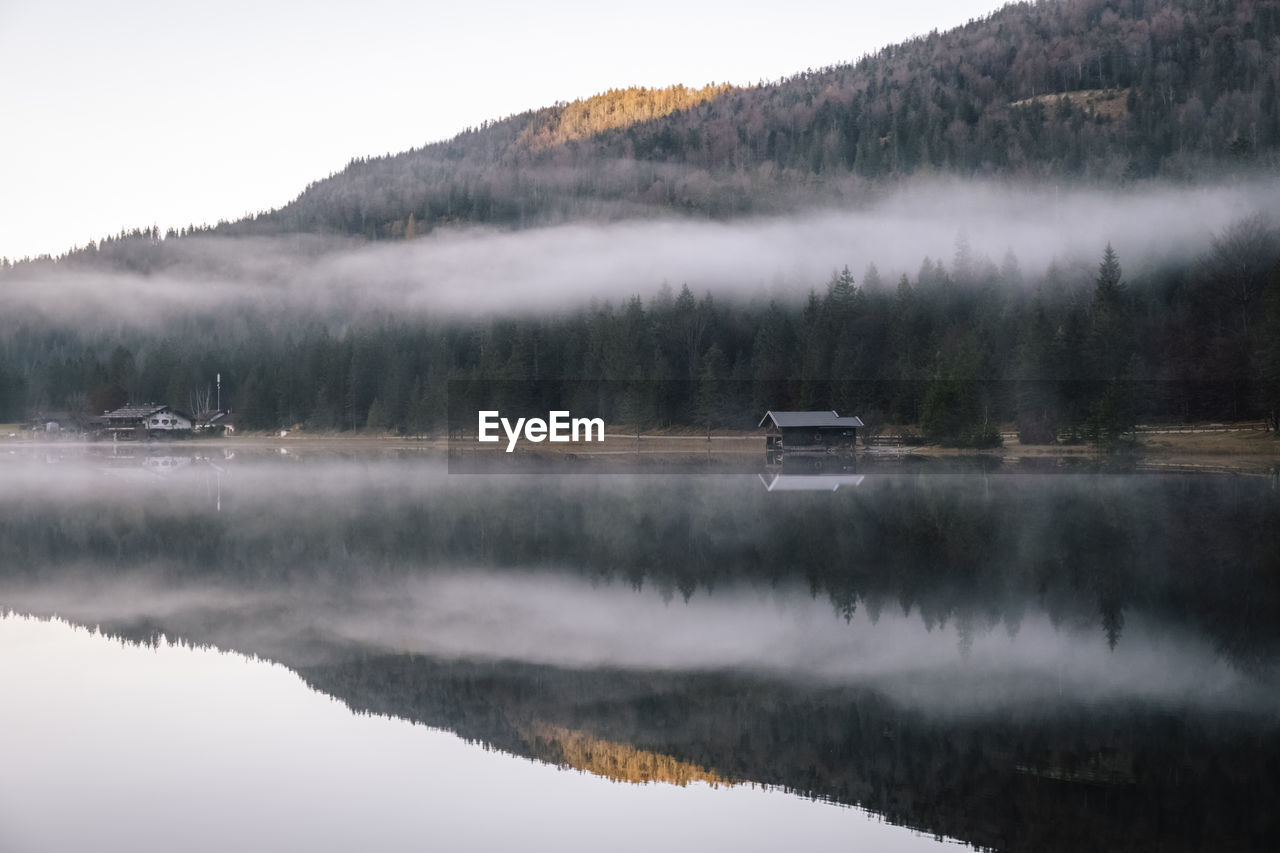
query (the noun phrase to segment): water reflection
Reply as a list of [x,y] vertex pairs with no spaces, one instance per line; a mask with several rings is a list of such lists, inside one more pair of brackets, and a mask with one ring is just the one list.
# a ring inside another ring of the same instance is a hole
[[872,687],[894,701],[938,715],[992,711],[1069,694],[1076,702],[1139,700],[1164,708],[1202,708],[1266,717],[1277,715],[1274,677],[1234,664],[1205,638],[1142,613],[1128,620],[1124,642],[1114,648],[1089,624],[1056,624],[1028,601],[1017,623],[963,610],[939,625],[895,608],[879,614],[843,614],[796,583],[763,589],[731,584],[674,603],[662,591],[544,571],[515,573],[477,569],[386,580],[376,584],[301,583],[242,591],[204,582],[159,582],[140,571],[107,581],[86,577],[69,584],[10,584],[0,588],[4,599],[25,612],[56,615],[143,641],[162,633],[224,648],[240,649],[297,667],[344,661],[356,649],[448,659],[506,660],[576,669],[604,667],[690,673],[725,670],[754,673],[781,682]]
[[657,588],[666,597],[735,585],[803,584],[849,618],[860,609],[874,619],[889,610],[914,614],[929,628],[965,619],[1017,626],[1030,606],[1056,625],[1093,625],[1112,647],[1122,641],[1127,620],[1139,611],[1199,635],[1242,667],[1272,667],[1277,658],[1280,591],[1275,569],[1280,548],[1280,495],[1263,479],[1177,475],[936,474],[913,464],[845,476],[865,477],[834,492],[765,493],[757,475],[448,477],[439,461],[418,456],[318,460],[273,454],[229,460],[200,459],[167,475],[121,485],[112,460],[60,466],[9,464],[2,473],[10,489],[0,502],[0,554],[8,580],[87,571],[97,578],[145,570],[151,577],[216,579],[242,589],[306,579],[374,582],[459,569],[548,570]]
[[105,851],[352,850],[600,850],[648,850],[690,844],[773,851],[797,844],[816,849],[855,843],[878,849],[912,850],[936,847],[935,841],[863,815],[752,786],[726,787],[690,779],[685,788],[619,786],[591,775],[569,773],[470,745],[452,734],[424,729],[392,717],[351,714],[344,706],[307,688],[296,675],[275,664],[162,641],[146,647],[131,646],[63,624],[10,616],[0,619],[0,677],[7,691],[0,709],[0,849],[22,853],[92,849]]
[[900,824],[996,848],[1252,849],[1280,839],[1269,805],[1280,793],[1280,524],[1280,497],[1266,479],[1054,471],[992,463],[860,463],[856,471],[584,476],[448,476],[442,460],[418,453],[322,455],[292,446],[289,454],[238,451],[235,458],[198,454],[158,476],[136,460],[140,486],[120,487],[118,458],[13,459],[0,464],[0,604],[22,613],[61,617],[148,644],[161,634],[276,661],[352,709],[426,723],[506,751],[614,779],[762,783],[875,811]]

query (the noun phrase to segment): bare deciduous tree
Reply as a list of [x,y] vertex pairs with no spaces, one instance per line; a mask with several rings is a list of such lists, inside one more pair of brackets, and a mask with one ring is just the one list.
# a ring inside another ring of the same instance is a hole
[[193,389],[189,395],[189,404],[192,417],[199,418],[212,410],[212,392],[210,387],[206,386],[205,390]]
[[1214,238],[1207,262],[1211,278],[1222,297],[1240,311],[1241,327],[1246,343],[1249,337],[1250,314],[1259,311],[1259,301],[1269,278],[1280,243],[1280,233],[1268,217],[1260,213],[1241,219]]

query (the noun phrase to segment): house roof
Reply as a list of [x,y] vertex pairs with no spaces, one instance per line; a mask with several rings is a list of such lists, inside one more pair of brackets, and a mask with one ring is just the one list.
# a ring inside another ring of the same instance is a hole
[[775,411],[769,410],[760,421],[759,426],[763,427],[766,421],[771,419],[778,428],[807,427],[861,427],[865,425],[857,416],[847,417],[841,417],[834,411]]
[[190,416],[168,405],[153,403],[145,404],[130,404],[113,411],[107,412],[100,416],[100,420],[107,421],[140,421],[158,413],[167,412],[190,421]]
[[116,410],[104,413],[103,418],[116,419],[123,419],[132,418],[139,419],[147,417],[154,413],[169,409],[167,405],[151,403],[135,404],[127,405]]

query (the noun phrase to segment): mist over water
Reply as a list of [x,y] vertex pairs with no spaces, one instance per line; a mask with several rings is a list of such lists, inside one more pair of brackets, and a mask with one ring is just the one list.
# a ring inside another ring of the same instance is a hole
[[[342,658],[352,646],[399,654],[570,667],[753,672],[788,680],[874,686],[900,701],[933,711],[980,710],[1067,692],[1082,700],[1134,700],[1265,713],[1278,697],[1274,662],[1255,656],[1273,644],[1265,613],[1245,610],[1220,627],[1208,613],[1221,605],[1194,599],[1207,589],[1152,539],[1212,503],[1222,542],[1200,538],[1202,553],[1181,556],[1195,566],[1207,559],[1244,560],[1215,591],[1228,602],[1258,569],[1246,529],[1274,500],[1259,482],[1155,477],[874,472],[838,493],[769,494],[756,476],[449,476],[430,453],[337,458],[265,452],[115,450],[0,461],[10,491],[1,501],[7,570],[0,576],[0,605],[126,631],[150,628],[301,665]],[[1036,580],[1037,562],[1064,559],[1083,575]],[[1242,624],[1261,634],[1225,655],[1223,645]],[[1190,602],[1208,607],[1203,619],[1186,621],[1179,610]],[[1090,537],[1070,532],[1082,523],[1098,525]]]
[[1037,280],[1054,264],[1065,283],[1089,280],[1108,241],[1119,253],[1131,278],[1164,265],[1191,261],[1208,249],[1214,236],[1248,215],[1280,216],[1280,182],[1261,180],[1220,187],[1163,187],[1111,193],[1053,185],[1034,189],[954,181],[916,182],[854,210],[816,209],[786,217],[714,222],[668,218],[609,225],[568,225],[509,232],[480,228],[442,229],[415,241],[369,244],[345,238],[300,235],[242,238],[195,237],[165,242],[144,274],[88,267],[76,262],[22,268],[4,280],[10,310],[37,313],[50,322],[96,327],[105,322],[141,327],[178,315],[203,314],[231,308],[347,321],[371,314],[426,317],[547,313],[655,293],[663,283],[729,298],[799,298],[824,284],[833,271],[848,265],[859,280],[869,264],[876,264],[884,284],[892,288],[901,274],[915,275],[925,257],[950,263],[960,240],[967,241],[975,259],[999,267],[1012,250],[1025,280]]
[[[430,791],[431,831],[512,846],[477,826],[515,802],[540,804],[511,819],[554,816],[598,796],[633,819],[647,795],[613,795],[610,779],[672,794],[652,815],[667,835],[707,826],[709,811],[747,800],[703,798],[707,780],[781,798],[743,806],[775,827],[869,838],[861,811],[782,816],[792,803],[854,805],[893,826],[995,847],[1030,831],[1034,849],[1077,849],[1081,832],[1115,850],[1127,838],[1156,839],[1162,849],[1200,849],[1206,836],[1246,850],[1274,833],[1254,818],[1280,789],[1273,767],[1280,745],[1275,519],[1280,495],[1265,478],[1102,473],[860,459],[839,490],[771,491],[755,473],[448,475],[444,458],[416,450],[328,452],[302,442],[98,446],[57,443],[0,454],[0,670],[16,698],[0,708],[5,769],[0,776],[0,843],[36,850],[84,846],[54,818],[61,797],[84,798],[97,786],[142,793],[102,809],[95,825],[108,839],[165,838],[188,850],[186,831],[215,810],[286,845],[360,836],[343,820],[297,819],[288,796],[341,816],[344,803],[374,797],[378,845],[397,850],[425,837],[399,791]],[[617,821],[563,843],[594,850]],[[873,847],[925,838],[878,835]],[[213,850],[243,844],[215,833]]]

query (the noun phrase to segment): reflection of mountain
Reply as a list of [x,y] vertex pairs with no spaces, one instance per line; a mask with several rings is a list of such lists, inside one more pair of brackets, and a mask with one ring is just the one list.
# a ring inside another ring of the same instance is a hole
[[360,711],[392,715],[440,727],[503,750],[628,781],[743,780],[780,786],[801,794],[866,808],[921,831],[950,835],[984,847],[1027,850],[1270,850],[1280,838],[1278,817],[1257,807],[1280,798],[1280,728],[1260,732],[1241,722],[1207,716],[1182,716],[1133,708],[1060,704],[989,716],[930,716],[900,708],[870,690],[847,688],[800,688],[729,674],[676,675],[602,670],[578,671],[504,663],[464,663],[405,656],[372,656],[300,671],[308,682]]
[[1272,849],[1280,834],[1271,806],[1280,794],[1280,722],[1274,701],[1280,630],[1280,495],[1265,480],[1179,476],[999,476],[999,466],[962,471],[920,461],[871,470],[858,488],[767,493],[755,476],[450,477],[416,457],[297,463],[292,455],[210,467],[192,464],[135,491],[90,466],[6,465],[0,501],[0,608],[63,617],[144,642],[157,633],[276,660],[354,709],[420,721],[506,751],[616,779],[761,783],[872,810],[897,823],[1006,849]]
[[[756,668],[561,666],[388,651],[407,641],[426,643],[421,631],[400,635],[401,587],[318,579],[261,589],[243,598],[199,585],[147,587],[135,576],[122,583],[125,600],[54,579],[0,599],[25,611],[58,612],[133,641],[149,644],[160,634],[199,645],[212,644],[283,664],[355,711],[398,717],[451,731],[487,747],[623,782],[761,783],[883,814],[891,822],[993,848],[1049,850],[1110,849],[1270,849],[1280,838],[1280,825],[1268,807],[1280,793],[1280,723],[1267,682],[1245,677],[1246,689],[1231,695],[1223,686],[1224,663],[1211,670],[1203,689],[1220,692],[1220,701],[1200,701],[1177,689],[1155,699],[1140,690],[1118,693],[1083,688],[1064,661],[1039,674],[1016,666],[1002,677],[951,651],[955,667],[928,667],[919,649],[901,658],[900,673],[824,679],[817,669],[767,674]],[[428,628],[493,618],[485,609],[494,602],[519,642],[520,617],[507,598],[482,595],[501,580],[484,574],[469,580],[470,616],[447,609],[430,614]],[[594,605],[561,595],[562,621],[551,629],[579,645],[565,623],[608,623],[615,615],[602,594]],[[924,626],[885,615],[872,630],[884,642],[917,645]],[[694,606],[669,608],[706,618],[702,633],[708,646],[724,640],[725,624],[700,596]],[[739,619],[768,634],[759,612],[739,603]],[[816,633],[808,633],[804,644],[815,654],[832,654]],[[1026,689],[1025,681],[1055,677],[1058,689]],[[1134,631],[1138,645],[1158,648],[1161,637]],[[1028,624],[1017,641],[1037,645],[1043,638]],[[658,595],[619,592],[664,610]],[[1170,649],[1175,666],[1195,663]],[[892,628],[912,625],[916,641]],[[610,648],[597,648],[593,660],[607,660]],[[974,690],[990,699],[972,702]]]
[[421,655],[391,654],[372,646],[330,643],[321,663],[298,664],[317,655],[306,632],[293,650],[263,654],[261,625],[229,616],[226,624],[197,609],[182,616],[154,617],[106,627],[108,632],[147,645],[159,634],[202,645],[216,631],[238,651],[275,660],[295,670],[309,685],[360,712],[396,717],[450,731],[483,746],[624,782],[766,784],[808,797],[860,807],[922,832],[954,837],[978,847],[1008,850],[1273,850],[1280,841],[1280,818],[1270,806],[1280,797],[1280,717],[1271,711],[1193,709],[1060,695],[984,710],[917,707],[890,699],[875,688],[779,680],[739,672],[576,669],[518,663],[449,660]]
[[693,782],[704,782],[712,785],[733,784],[732,780],[694,764],[678,760],[670,756],[594,737],[584,732],[535,721],[523,728],[520,733],[525,742],[530,745],[532,754],[545,761],[580,770],[621,782],[642,783],[659,782],[683,786]]

